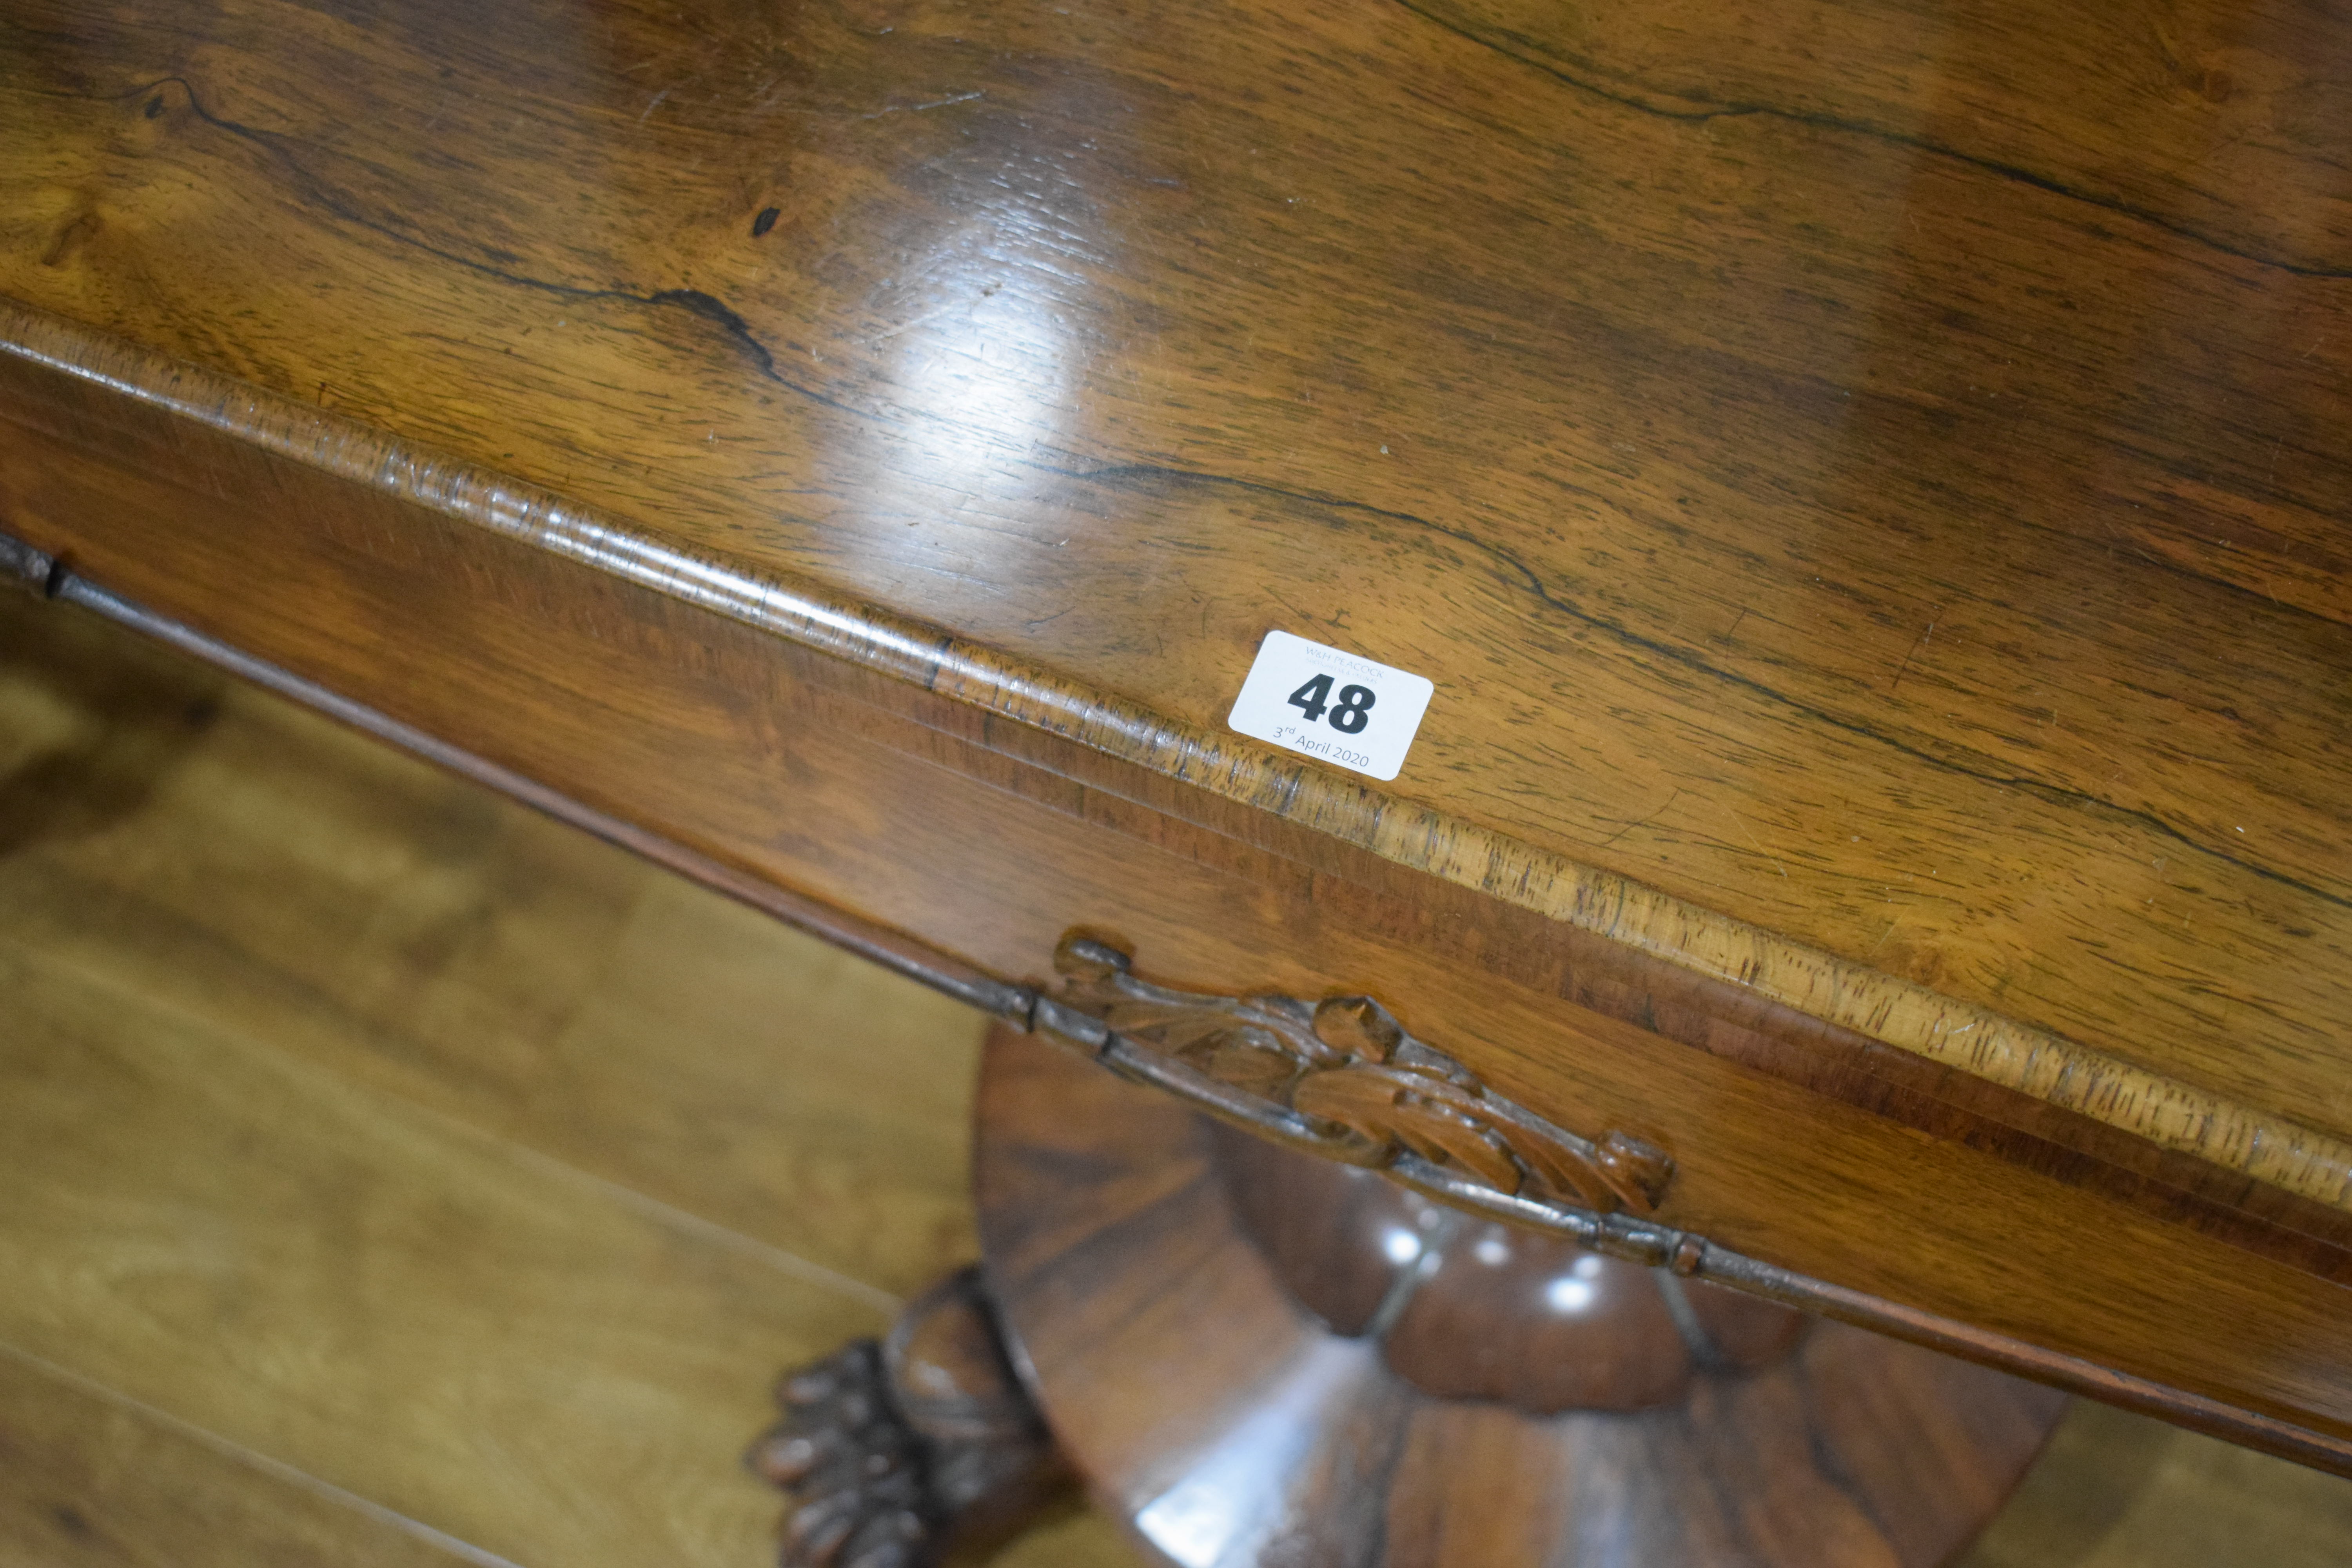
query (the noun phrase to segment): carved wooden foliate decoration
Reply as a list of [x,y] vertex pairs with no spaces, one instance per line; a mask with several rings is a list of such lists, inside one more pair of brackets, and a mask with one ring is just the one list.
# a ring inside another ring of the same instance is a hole
[[1650,1143],[1612,1129],[1591,1140],[1560,1129],[1488,1089],[1459,1062],[1410,1035],[1380,1003],[1362,995],[1332,996],[1314,1005],[1281,995],[1221,996],[1172,990],[1135,977],[1127,952],[1074,932],[1058,946],[1054,963],[1065,984],[1059,997],[1039,1000],[1034,1025],[1081,1047],[1123,1074],[1171,1089],[1215,1113],[1285,1142],[1353,1164],[1383,1169],[1440,1199],[1539,1222],[1567,1208],[1595,1215],[1654,1210],[1672,1174],[1672,1160]]

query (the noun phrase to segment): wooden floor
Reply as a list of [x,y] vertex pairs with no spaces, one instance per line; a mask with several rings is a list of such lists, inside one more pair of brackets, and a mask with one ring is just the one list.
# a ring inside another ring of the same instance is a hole
[[[523,1564],[753,1568],[768,1560],[776,1505],[735,1461],[763,1420],[772,1372],[883,1325],[896,1300],[974,1250],[963,1173],[978,1017],[582,837],[67,610],[0,596],[0,1564]],[[1968,1568],[2337,1568],[2352,1560],[2352,1486],[2109,1411],[2080,1406]],[[1003,1563],[1109,1566],[1135,1560],[1105,1521],[1075,1512],[1014,1543]]]

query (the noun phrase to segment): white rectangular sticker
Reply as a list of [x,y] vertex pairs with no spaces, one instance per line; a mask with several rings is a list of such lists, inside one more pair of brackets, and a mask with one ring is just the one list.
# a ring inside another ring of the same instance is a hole
[[1434,690],[1431,680],[1277,630],[1267,632],[1227,721],[1233,731],[1385,781],[1396,778]]

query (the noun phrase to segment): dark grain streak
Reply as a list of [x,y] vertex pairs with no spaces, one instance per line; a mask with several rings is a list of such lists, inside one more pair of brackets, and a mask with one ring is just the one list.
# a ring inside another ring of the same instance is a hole
[[2297,277],[2328,279],[2352,279],[2352,268],[2303,264],[2237,247],[2164,215],[2069,184],[2022,167],[1972,154],[1931,140],[1874,125],[1763,103],[1721,103],[1696,110],[1673,109],[1589,81],[1533,55],[1528,40],[1513,37],[1504,41],[1406,0],[1395,0],[1402,8],[1440,28],[1590,96],[1656,118],[1693,123],[1739,118],[1763,118],[1864,138],[1953,162],[1996,177],[2139,222],[2222,255]]

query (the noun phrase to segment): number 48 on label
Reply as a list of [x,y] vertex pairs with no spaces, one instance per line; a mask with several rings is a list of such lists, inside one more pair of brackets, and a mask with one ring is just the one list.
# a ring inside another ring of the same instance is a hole
[[1354,653],[1318,644],[1276,628],[1266,632],[1227,721],[1233,730],[1317,761],[1385,781],[1396,778],[1434,691],[1429,679]]
[[[1376,704],[1376,694],[1366,686],[1350,684],[1339,689],[1338,706],[1328,708],[1328,723],[1336,730],[1349,735],[1360,733],[1369,722],[1370,711]],[[1287,703],[1301,710],[1309,723],[1325,719],[1335,679],[1329,673],[1318,674],[1289,695]]]

